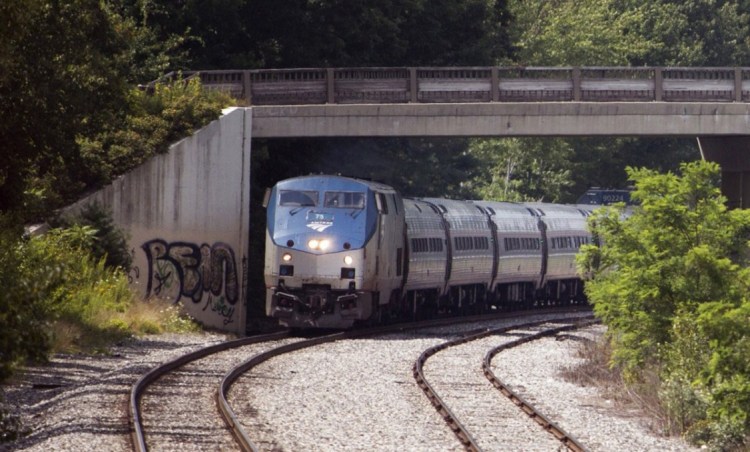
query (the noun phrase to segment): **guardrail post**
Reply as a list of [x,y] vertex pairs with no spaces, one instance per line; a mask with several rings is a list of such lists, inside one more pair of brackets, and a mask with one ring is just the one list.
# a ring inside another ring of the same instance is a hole
[[654,67],[654,100],[659,102],[663,100],[663,68],[659,67]]
[[573,67],[572,71],[572,75],[573,101],[581,101],[581,67]]
[[418,94],[417,89],[418,91],[417,76],[417,68],[409,68],[409,79],[410,101],[412,103],[418,103]]
[[243,96],[246,101],[248,106],[252,104],[252,91],[250,74],[250,70],[245,70],[242,74]]
[[499,102],[499,72],[498,67],[494,66],[491,69],[491,94],[490,98],[492,102]]
[[742,92],[743,84],[742,73],[742,69],[738,67],[734,67],[734,102],[742,102],[743,98]]
[[327,101],[328,104],[335,104],[335,93],[334,88],[335,90],[334,79],[334,68],[326,68],[326,79]]

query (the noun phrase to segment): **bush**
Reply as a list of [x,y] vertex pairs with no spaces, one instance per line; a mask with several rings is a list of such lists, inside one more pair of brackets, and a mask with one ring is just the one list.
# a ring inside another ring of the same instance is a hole
[[222,109],[234,102],[231,97],[221,92],[204,90],[198,78],[187,80],[179,79],[171,83],[157,83],[150,93],[139,89],[132,90],[128,97],[128,112],[124,126],[103,131],[95,136],[78,139],[79,144],[86,169],[83,177],[89,186],[96,187],[108,183],[115,176],[126,173],[155,155],[166,152],[171,144],[191,134],[199,128],[218,118]]
[[636,381],[648,367],[660,371],[662,379],[661,398],[676,427],[691,438],[715,449],[732,448],[742,444],[750,428],[750,302],[747,290],[750,285],[750,269],[747,262],[750,231],[750,211],[726,209],[718,188],[719,167],[706,161],[682,165],[682,175],[660,175],[648,170],[628,170],[637,187],[632,196],[641,203],[625,221],[617,210],[601,210],[591,217],[591,230],[605,243],[601,248],[583,247],[579,260],[581,274],[592,275],[585,288],[595,311],[607,326],[615,363],[622,366],[630,381]]
[[126,233],[115,225],[110,212],[105,209],[97,203],[87,204],[77,215],[70,218],[62,218],[54,220],[50,223],[61,228],[69,228],[75,225],[89,227],[94,231],[91,240],[87,240],[84,244],[88,245],[87,249],[95,259],[104,259],[106,265],[111,268],[120,268],[127,272],[132,264],[132,256],[128,248],[128,239]]

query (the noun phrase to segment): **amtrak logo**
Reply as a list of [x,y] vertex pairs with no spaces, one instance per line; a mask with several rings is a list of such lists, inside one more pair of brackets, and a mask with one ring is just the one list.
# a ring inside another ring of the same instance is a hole
[[333,225],[333,214],[329,213],[324,213],[309,211],[306,218],[307,222],[306,226],[318,232],[321,232]]
[[318,232],[322,232],[323,231],[329,227],[332,226],[332,223],[311,223],[307,224],[307,227],[312,229]]

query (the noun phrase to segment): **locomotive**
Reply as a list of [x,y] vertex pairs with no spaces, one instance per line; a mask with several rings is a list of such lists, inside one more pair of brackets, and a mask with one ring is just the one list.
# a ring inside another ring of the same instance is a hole
[[532,308],[539,305],[585,303],[582,282],[576,273],[575,256],[580,246],[593,242],[585,222],[595,206],[455,200],[432,198],[405,198],[390,186],[375,182],[338,176],[312,175],[280,181],[266,193],[267,222],[264,276],[266,287],[266,314],[288,327],[347,329],[358,323],[376,323],[394,318],[415,318],[483,312],[489,310]]

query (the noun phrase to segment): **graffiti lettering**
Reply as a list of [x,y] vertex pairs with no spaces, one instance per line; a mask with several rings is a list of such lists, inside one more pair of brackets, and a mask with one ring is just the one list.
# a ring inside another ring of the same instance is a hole
[[143,244],[142,248],[145,252],[148,263],[149,278],[146,292],[147,296],[154,295],[165,296],[172,295],[176,304],[183,296],[189,298],[195,303],[200,302],[205,292],[218,296],[222,295],[230,305],[234,305],[239,297],[239,282],[234,253],[229,245],[218,241],[211,246],[207,244],[198,245],[186,242],[176,242],[168,243],[161,239],[154,239]]
[[138,266],[132,266],[128,272],[128,280],[130,284],[132,284],[139,279],[140,275],[140,270]]
[[223,317],[223,324],[227,325],[234,322],[233,316],[235,311],[235,307],[226,304],[224,296],[220,296],[214,299],[211,295],[209,295],[206,303],[203,308],[203,312],[210,306],[212,311],[217,313]]

